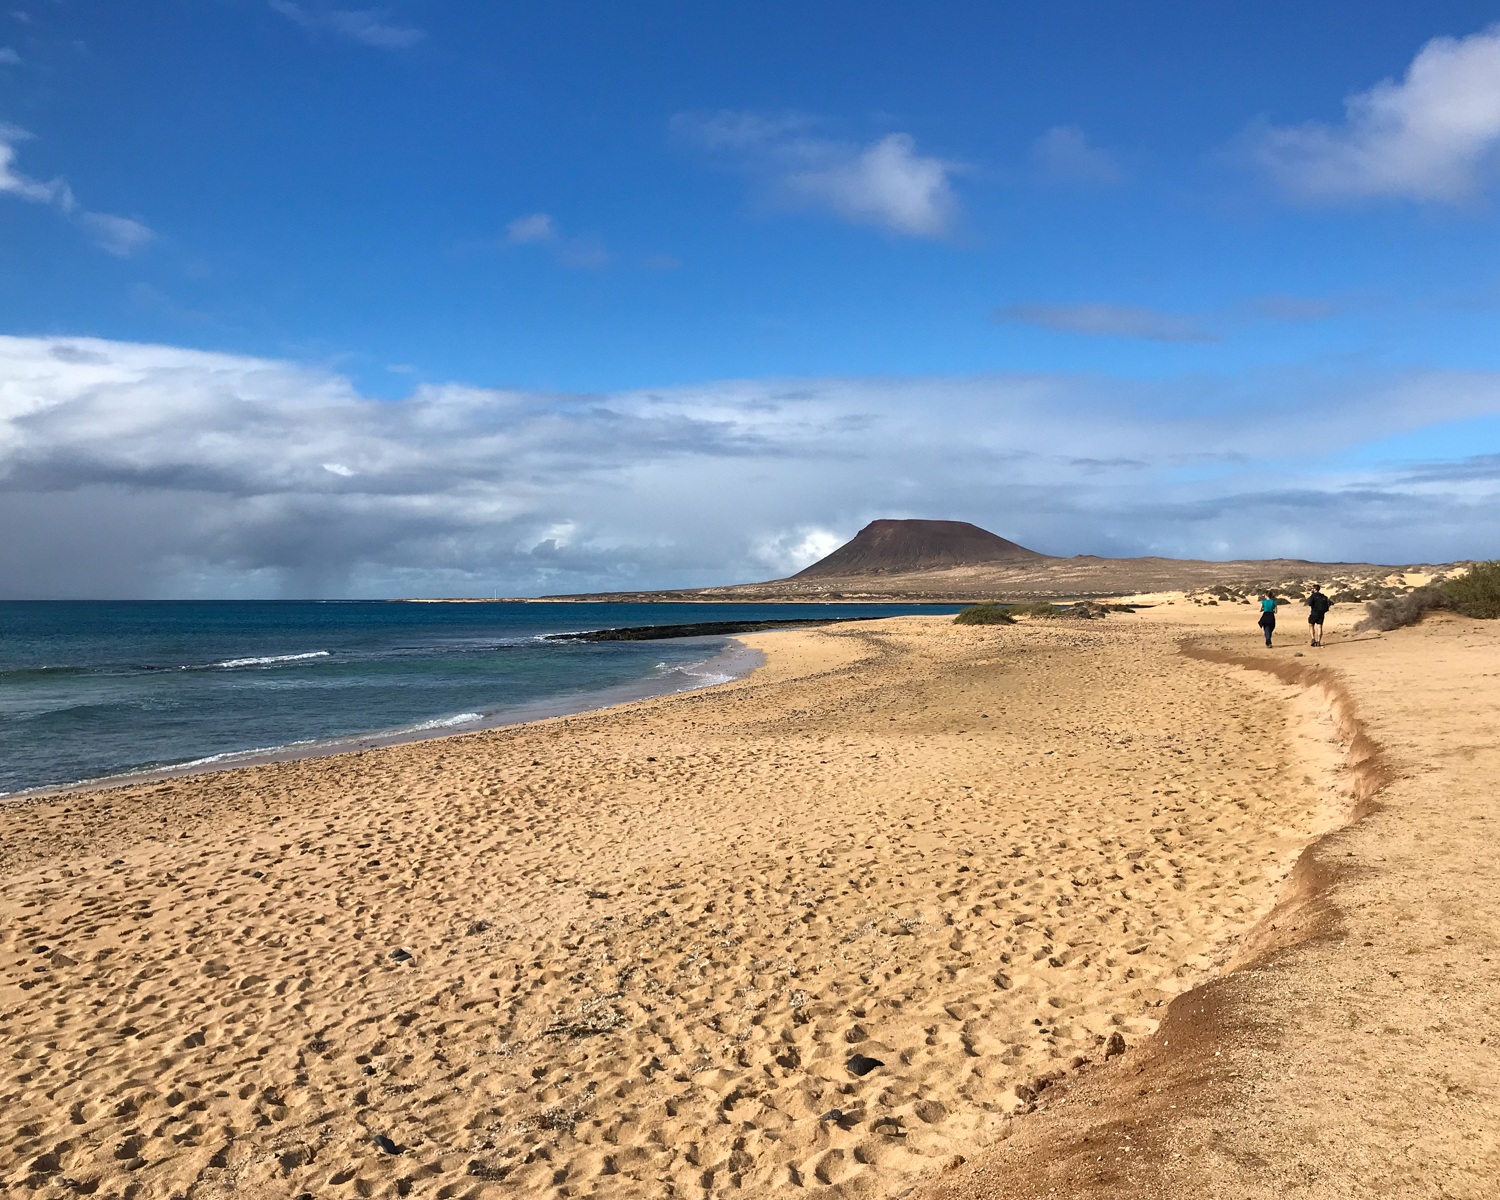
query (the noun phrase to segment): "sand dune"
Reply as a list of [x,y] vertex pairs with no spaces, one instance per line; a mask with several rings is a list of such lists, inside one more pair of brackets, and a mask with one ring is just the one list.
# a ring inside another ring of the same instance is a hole
[[720,688],[521,728],[52,799],[0,809],[0,1183],[25,1193],[112,1196],[759,1196],[790,1189],[829,1197],[894,1196],[1002,1135],[1053,1079],[1150,1036],[1167,1000],[1212,974],[1261,916],[1308,838],[1343,819],[1331,726],[1288,708],[1298,689],[1177,654],[1177,625],[1121,616],[1087,624],[965,628],[931,617],[752,637],[771,657],[755,676]]

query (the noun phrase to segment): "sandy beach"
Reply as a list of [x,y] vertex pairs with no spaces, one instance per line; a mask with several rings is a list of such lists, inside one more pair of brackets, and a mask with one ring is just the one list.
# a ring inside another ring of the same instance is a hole
[[[472,735],[57,797],[0,807],[0,1188],[44,1196],[758,1196],[803,1191],[827,1197],[1086,1195],[1482,1195],[1496,1168],[1495,871],[1485,835],[1500,684],[1500,630],[1455,618],[1358,642],[1339,635],[1354,614],[1338,610],[1316,679],[1293,645],[1260,652],[1248,610],[1178,604],[1127,617],[968,628],[931,616],[746,637],[768,660],[753,676],[710,690]],[[1381,1155],[1413,1164],[1410,1179],[1391,1178]]]

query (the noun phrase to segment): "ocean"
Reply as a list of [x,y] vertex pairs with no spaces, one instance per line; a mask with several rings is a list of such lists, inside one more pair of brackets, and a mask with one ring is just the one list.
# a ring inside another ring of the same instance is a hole
[[642,642],[546,642],[546,634],[635,625],[957,611],[957,606],[821,604],[417,603],[377,601],[210,601],[206,602],[0,602],[0,794],[170,768],[225,766],[263,756],[317,752],[353,745],[477,729],[723,682],[751,666],[726,637]]

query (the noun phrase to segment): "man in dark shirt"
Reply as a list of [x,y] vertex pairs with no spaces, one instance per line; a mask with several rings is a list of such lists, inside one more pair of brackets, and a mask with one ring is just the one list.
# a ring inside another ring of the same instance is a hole
[[1320,584],[1314,583],[1310,594],[1305,601],[1310,610],[1308,621],[1311,628],[1311,645],[1317,647],[1322,645],[1324,618],[1333,604],[1326,595],[1320,591]]

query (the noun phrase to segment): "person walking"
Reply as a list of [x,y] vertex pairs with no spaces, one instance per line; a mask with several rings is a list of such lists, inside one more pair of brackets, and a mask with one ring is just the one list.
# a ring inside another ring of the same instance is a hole
[[1310,594],[1305,601],[1310,610],[1308,621],[1311,631],[1311,647],[1322,647],[1324,619],[1328,611],[1332,606],[1332,601],[1321,591],[1319,583],[1314,583]]
[[1260,603],[1261,613],[1258,624],[1264,633],[1265,644],[1268,648],[1272,646],[1272,638],[1276,623],[1276,616],[1277,600],[1273,598],[1270,591],[1262,592]]

